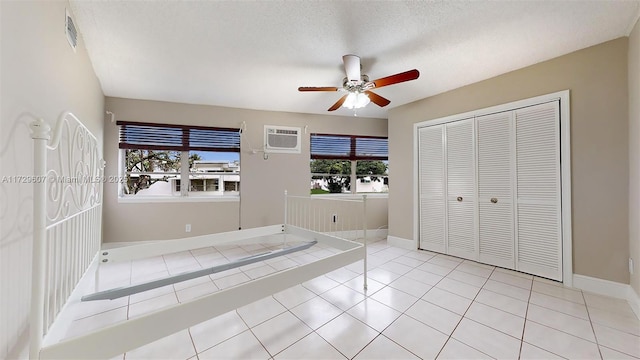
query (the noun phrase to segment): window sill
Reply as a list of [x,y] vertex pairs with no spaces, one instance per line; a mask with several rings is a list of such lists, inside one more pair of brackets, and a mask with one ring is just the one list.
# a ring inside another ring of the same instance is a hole
[[332,197],[340,198],[344,198],[361,199],[362,195],[366,195],[368,199],[375,198],[388,198],[388,193],[359,193],[355,194],[349,193],[330,193],[326,194],[312,194],[311,197],[319,197],[334,198]]
[[180,197],[176,196],[174,197],[166,197],[162,196],[154,197],[118,197],[118,203],[174,203],[197,202],[240,202],[240,195],[226,195],[228,196],[204,197]]

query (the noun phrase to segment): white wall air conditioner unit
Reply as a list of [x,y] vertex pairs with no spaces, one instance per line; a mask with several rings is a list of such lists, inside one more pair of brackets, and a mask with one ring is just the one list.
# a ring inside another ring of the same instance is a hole
[[281,126],[275,126],[265,125],[264,139],[265,149],[265,153],[301,153],[301,128]]

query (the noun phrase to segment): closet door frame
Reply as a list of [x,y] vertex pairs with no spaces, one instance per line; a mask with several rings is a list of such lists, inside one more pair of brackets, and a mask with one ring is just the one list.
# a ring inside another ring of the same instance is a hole
[[427,126],[442,124],[471,117],[475,117],[498,112],[508,111],[552,101],[559,100],[560,114],[560,135],[561,187],[562,247],[562,267],[563,273],[562,282],[569,287],[573,285],[572,237],[571,200],[571,159],[570,124],[570,90],[564,90],[548,94],[467,112],[430,120],[414,123],[413,129],[414,137],[414,193],[413,216],[415,249],[419,248],[419,200],[418,166],[419,160],[418,145],[418,129]]

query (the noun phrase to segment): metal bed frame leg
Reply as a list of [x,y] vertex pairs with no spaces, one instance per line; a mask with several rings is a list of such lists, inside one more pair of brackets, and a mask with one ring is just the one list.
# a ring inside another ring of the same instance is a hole
[[364,249],[365,253],[363,261],[364,265],[364,270],[363,274],[364,278],[364,290],[366,291],[368,287],[367,280],[367,256],[368,258],[367,247],[367,207],[366,205],[367,195],[362,195],[363,201],[363,241]]
[[44,332],[44,294],[46,271],[45,267],[46,261],[46,206],[46,182],[41,180],[46,179],[47,173],[46,169],[47,143],[50,138],[50,126],[42,119],[38,119],[30,124],[31,136],[34,141],[34,176],[41,181],[34,181],[33,195],[34,211],[33,217],[34,225],[32,259],[32,274],[30,316],[30,336],[29,359],[38,359],[40,354]]
[[284,189],[284,207],[283,236],[283,250],[286,246],[287,242],[286,236],[287,232],[287,226],[288,206],[288,191]]

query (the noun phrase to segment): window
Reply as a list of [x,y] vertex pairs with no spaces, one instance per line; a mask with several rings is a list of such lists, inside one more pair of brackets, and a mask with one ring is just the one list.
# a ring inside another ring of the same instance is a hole
[[[234,195],[239,194],[240,171],[239,161],[240,141],[239,129],[142,123],[119,121],[120,131],[119,145],[121,158],[120,165],[120,173],[123,180],[120,189],[120,196],[133,197],[161,197],[180,196],[184,197]],[[187,179],[189,186],[183,186],[183,179]]]
[[388,139],[384,137],[378,137],[346,135],[311,134],[311,194],[338,193],[388,193]]

